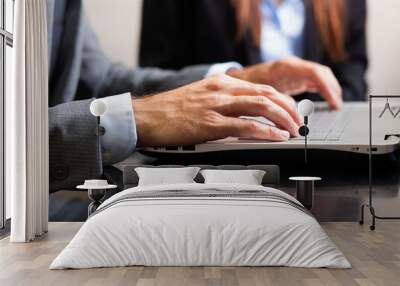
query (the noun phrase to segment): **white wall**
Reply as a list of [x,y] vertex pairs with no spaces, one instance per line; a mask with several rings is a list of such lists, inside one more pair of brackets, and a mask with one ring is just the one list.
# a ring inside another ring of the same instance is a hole
[[368,44],[370,60],[370,67],[368,77],[370,85],[370,92],[378,94],[400,94],[400,0],[369,0],[368,30],[369,34]]
[[86,11],[89,18],[99,37],[101,45],[106,52],[110,55],[112,59],[118,62],[122,62],[130,66],[135,66],[137,62],[137,54],[139,46],[140,21],[142,0],[84,0]]
[[[369,9],[368,22],[368,47],[370,58],[370,68],[368,73],[368,77],[371,93],[396,93],[400,94],[400,0],[368,0]],[[139,39],[140,25],[140,12],[142,0],[85,0],[86,2],[89,17],[98,33],[102,45],[105,50],[114,60],[121,61],[131,66],[136,65]]]

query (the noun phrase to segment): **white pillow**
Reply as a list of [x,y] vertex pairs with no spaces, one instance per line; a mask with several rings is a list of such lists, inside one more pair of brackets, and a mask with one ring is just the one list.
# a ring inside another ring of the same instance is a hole
[[134,169],[138,175],[139,179],[138,185],[140,186],[155,185],[176,184],[195,183],[194,179],[198,173],[200,169],[199,167],[189,167],[167,168],[154,168],[138,167]]
[[206,184],[211,183],[223,183],[238,184],[257,185],[261,185],[264,176],[266,172],[261,170],[221,170],[210,169],[206,170],[203,170],[200,172],[204,178]]

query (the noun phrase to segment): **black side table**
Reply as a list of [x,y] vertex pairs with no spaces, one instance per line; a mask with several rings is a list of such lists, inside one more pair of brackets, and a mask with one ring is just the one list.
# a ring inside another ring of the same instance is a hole
[[84,184],[82,185],[77,186],[78,189],[84,189],[88,190],[88,195],[89,199],[91,202],[88,207],[88,217],[97,210],[97,209],[103,201],[104,198],[108,189],[114,189],[118,187],[115,185],[109,185],[107,181],[105,180],[85,180]]
[[319,177],[290,177],[289,180],[294,181],[296,181],[297,195],[297,200],[303,204],[308,210],[311,210],[313,206],[314,200],[315,181],[319,181],[322,179]]

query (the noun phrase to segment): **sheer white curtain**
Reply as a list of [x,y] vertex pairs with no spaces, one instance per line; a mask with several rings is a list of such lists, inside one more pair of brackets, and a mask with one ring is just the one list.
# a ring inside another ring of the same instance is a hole
[[48,223],[48,109],[48,60],[46,10],[46,0],[16,0],[15,5],[15,17],[14,50],[13,91],[6,101],[7,106],[6,115],[6,156],[7,164],[6,177],[7,185],[11,190],[11,234],[10,241],[15,242],[28,242],[47,231]]

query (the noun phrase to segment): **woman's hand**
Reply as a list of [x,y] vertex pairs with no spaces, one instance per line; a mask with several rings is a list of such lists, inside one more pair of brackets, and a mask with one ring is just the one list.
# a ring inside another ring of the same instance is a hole
[[342,90],[338,82],[330,68],[313,62],[300,59],[296,57],[291,57],[286,59],[259,64],[245,68],[242,70],[232,70],[227,73],[234,77],[256,83],[271,85],[279,91],[289,95],[295,95],[307,92],[319,92],[324,99],[329,103],[332,108],[336,109],[340,109],[342,105]]
[[[195,144],[229,137],[241,137],[279,141],[288,140],[290,136],[298,136],[298,130],[303,121],[297,111],[296,104],[292,98],[277,92],[274,88],[264,85],[250,83],[224,75],[218,75],[177,89],[147,97],[133,99],[132,103],[134,111],[137,129],[139,146],[178,146]],[[254,120],[239,118],[239,116],[262,116],[273,122],[277,126],[267,125]]]

